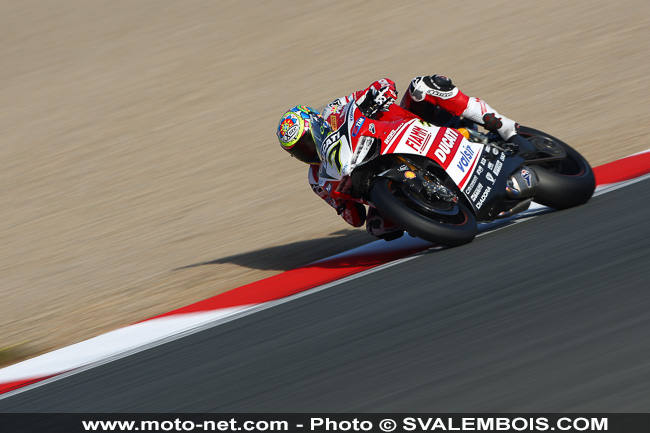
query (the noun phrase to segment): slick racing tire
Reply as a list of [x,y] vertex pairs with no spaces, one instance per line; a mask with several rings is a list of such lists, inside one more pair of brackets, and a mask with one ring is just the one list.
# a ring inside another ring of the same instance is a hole
[[477,233],[477,224],[474,215],[462,203],[430,202],[424,206],[408,194],[408,188],[404,188],[400,183],[388,178],[380,177],[372,185],[369,192],[372,203],[382,216],[390,220],[413,236],[444,246],[457,246],[469,243],[474,239]]
[[521,126],[518,133],[533,144],[537,153],[536,159],[566,153],[565,157],[560,160],[537,164],[525,164],[535,171],[539,180],[539,187],[534,199],[537,203],[557,209],[565,209],[586,203],[592,196],[596,186],[594,173],[591,167],[584,157],[566,143],[544,132],[527,127]]

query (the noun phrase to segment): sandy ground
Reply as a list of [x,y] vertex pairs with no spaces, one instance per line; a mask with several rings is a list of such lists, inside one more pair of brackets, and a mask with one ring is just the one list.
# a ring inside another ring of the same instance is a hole
[[320,106],[386,75],[394,79],[402,92],[413,76],[437,72],[451,77],[466,94],[481,97],[508,117],[565,139],[597,165],[650,147],[650,96],[647,82],[650,71],[650,3],[646,0],[590,1],[348,2],[109,0],[9,0],[0,2],[0,185],[3,203],[0,224],[0,347],[18,344],[25,356],[56,348],[206,298],[220,292],[373,240],[362,230],[352,230],[307,188],[305,167],[282,152],[273,133],[284,110],[298,103]]

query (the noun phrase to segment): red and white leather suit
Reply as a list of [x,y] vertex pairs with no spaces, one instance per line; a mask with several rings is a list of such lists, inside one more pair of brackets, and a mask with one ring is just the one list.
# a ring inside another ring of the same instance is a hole
[[[461,116],[496,131],[506,140],[515,135],[517,126],[514,121],[500,114],[481,99],[465,95],[446,77],[438,75],[415,77],[399,105],[391,103],[397,99],[397,91],[394,81],[385,78],[374,82],[368,88],[337,99],[328,105],[323,112],[323,116],[331,125],[334,131],[342,122],[338,116],[343,110],[344,106],[355,100],[359,106],[368,98],[382,97],[387,99],[384,109],[377,112],[373,117],[378,120],[388,121],[398,118],[410,117],[415,114],[423,117],[431,115],[423,120],[438,124],[433,113],[438,113],[442,110],[452,116]],[[308,178],[314,192],[336,210],[347,223],[354,227],[360,227],[366,222],[367,231],[374,236],[390,240],[401,236],[403,232],[392,223],[383,218],[372,206],[367,212],[362,204],[354,201],[334,198],[324,188],[326,182],[319,183],[318,173],[320,168],[320,164],[310,164]],[[488,125],[489,121],[495,123]]]

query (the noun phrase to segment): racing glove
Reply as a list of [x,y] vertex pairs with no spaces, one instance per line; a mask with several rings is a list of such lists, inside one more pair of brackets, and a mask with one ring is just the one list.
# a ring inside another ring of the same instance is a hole
[[354,227],[361,227],[364,223],[366,219],[366,209],[364,205],[360,203],[349,200],[346,200],[339,204],[337,208],[337,213],[350,225]]
[[500,117],[498,117],[493,113],[486,113],[483,117],[484,127],[488,130],[494,132],[498,132],[499,129],[503,127],[503,123]]
[[519,126],[516,122],[502,115],[490,112],[485,114],[482,118],[484,127],[490,131],[497,133],[505,140],[510,141],[513,137],[517,135]]
[[370,117],[380,111],[387,111],[392,104],[396,101],[398,95],[395,84],[392,80],[386,79],[382,79],[375,82],[362,93],[356,100],[358,106],[365,116]]

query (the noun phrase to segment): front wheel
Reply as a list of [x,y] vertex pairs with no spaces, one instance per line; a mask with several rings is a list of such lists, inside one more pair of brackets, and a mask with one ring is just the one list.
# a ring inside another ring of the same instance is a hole
[[[537,203],[557,209],[565,209],[586,203],[591,197],[595,189],[595,178],[592,168],[582,155],[563,141],[543,132],[532,128],[521,126],[518,133],[534,145],[536,153],[535,159],[525,164],[534,170],[539,180],[539,187],[534,199]],[[540,162],[535,162],[536,158]]]
[[469,243],[474,239],[477,233],[477,224],[474,216],[461,202],[455,203],[443,201],[432,201],[416,195],[409,191],[408,186],[388,178],[379,177],[370,188],[369,194],[373,204],[381,214],[412,235],[431,242],[447,246],[457,246]]

